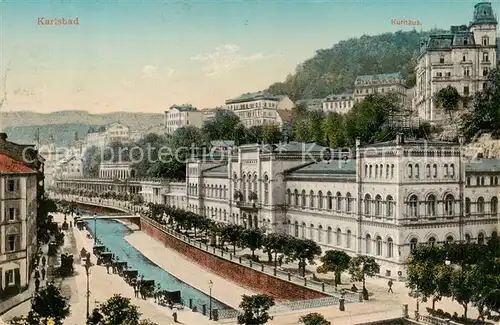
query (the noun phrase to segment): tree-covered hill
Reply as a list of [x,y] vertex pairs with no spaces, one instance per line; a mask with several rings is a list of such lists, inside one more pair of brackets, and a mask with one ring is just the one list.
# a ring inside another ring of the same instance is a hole
[[437,30],[426,32],[418,32],[414,30],[407,32],[400,31],[393,33],[387,33],[375,36],[369,36],[365,35],[340,42],[329,49],[318,50],[315,56],[299,65],[294,74],[289,75],[284,82],[279,82],[271,85],[267,91],[276,94],[286,94],[293,100],[313,98],[323,98],[334,93],[338,94],[347,91],[352,91],[355,79],[360,75],[396,72],[401,72],[411,87],[415,82],[413,71],[415,60],[418,54],[421,40]]

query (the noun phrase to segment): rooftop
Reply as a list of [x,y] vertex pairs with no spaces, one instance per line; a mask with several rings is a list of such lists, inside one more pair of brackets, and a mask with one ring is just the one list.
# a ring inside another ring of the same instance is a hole
[[6,154],[0,153],[0,174],[28,174],[37,173],[36,171],[28,167],[24,162],[16,160]]
[[292,111],[290,110],[278,109],[277,112],[283,123],[284,122],[288,122],[292,121]]
[[197,111],[197,108],[189,104],[177,105],[173,104],[175,105],[170,106],[169,110],[175,109],[179,111]]
[[483,158],[485,159],[478,159],[472,160],[465,164],[465,170],[471,172],[498,172],[500,169],[500,159],[498,158],[487,158],[489,159]]
[[378,142],[371,144],[365,144],[360,147],[393,147],[401,145],[408,146],[419,146],[423,147],[438,146],[458,146],[458,143],[452,142],[432,140],[406,138],[402,140],[398,145],[398,139],[382,142]]
[[477,3],[474,7],[473,20],[471,21],[471,25],[476,24],[497,24],[497,21],[493,11],[493,9],[490,2],[479,2],[481,3]]
[[334,94],[330,95],[325,98],[326,101],[332,101],[345,100],[349,100],[353,99],[353,95],[351,94],[344,93],[342,94]]
[[241,95],[235,98],[226,100],[226,104],[242,103],[243,102],[259,100],[268,100],[279,101],[286,97],[287,96],[279,95],[275,95],[265,92],[260,91],[262,92],[246,93]]
[[356,161],[353,159],[348,159],[346,160],[327,160],[310,164],[304,167],[299,168],[289,172],[289,175],[337,175],[341,176],[350,175],[356,175]]
[[366,75],[358,76],[355,81],[355,85],[358,86],[377,84],[384,84],[403,83],[404,81],[400,72],[393,72],[395,73],[376,74],[370,75]]
[[203,171],[204,176],[205,175],[216,174],[227,174],[228,172],[228,166],[226,165],[221,165],[223,166],[218,166],[209,168]]

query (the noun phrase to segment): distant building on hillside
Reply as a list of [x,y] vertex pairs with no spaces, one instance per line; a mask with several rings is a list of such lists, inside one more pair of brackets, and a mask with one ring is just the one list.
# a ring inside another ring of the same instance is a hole
[[203,112],[199,110],[191,105],[172,105],[165,113],[164,126],[165,124],[165,133],[171,135],[178,129],[184,127],[188,126],[201,127],[203,123]]
[[201,110],[203,115],[203,123],[209,123],[215,121],[221,117],[228,114],[233,112],[231,112],[220,107],[216,107],[218,108],[209,108],[203,109]]
[[337,95],[331,95],[325,98],[323,104],[323,111],[328,113],[329,112],[335,112],[340,114],[344,114],[348,112],[354,105],[354,96],[351,94],[341,94]]
[[106,131],[106,143],[108,144],[114,142],[126,143],[130,141],[131,132],[130,127],[120,122],[116,122],[107,126]]
[[469,25],[451,26],[449,33],[431,35],[421,43],[421,51],[416,69],[416,81],[415,94],[413,102],[414,108],[420,118],[431,121],[436,121],[441,119],[445,116],[436,106],[433,99],[434,95],[441,89],[450,85],[456,88],[461,96],[470,96],[486,87],[488,72],[496,67],[497,51],[496,37],[497,21],[490,2],[481,2],[474,6],[473,19]]
[[368,95],[377,93],[382,94],[394,93],[397,97],[404,109],[408,107],[407,96],[407,89],[406,82],[399,71],[395,73],[390,73],[358,76],[355,81],[354,101],[359,102],[366,98]]
[[226,109],[227,109],[235,113],[240,119],[245,127],[250,128],[248,127],[270,124],[280,124],[277,110],[291,110],[295,104],[286,96],[280,95],[274,95],[264,92],[257,92],[243,94],[235,98],[226,100]]
[[83,160],[81,156],[69,156],[71,157],[64,158],[57,162],[55,166],[55,179],[82,178],[83,176]]

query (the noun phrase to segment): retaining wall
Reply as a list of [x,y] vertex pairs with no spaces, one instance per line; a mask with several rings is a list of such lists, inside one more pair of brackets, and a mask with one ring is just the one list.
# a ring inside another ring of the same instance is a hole
[[141,218],[141,230],[163,243],[168,247],[175,250],[196,263],[218,275],[252,291],[268,295],[280,300],[298,300],[322,298],[322,297],[331,297],[324,293],[306,288],[301,286],[272,276],[244,266],[239,264],[211,254],[203,250],[193,246],[183,241],[168,234],[143,218]]

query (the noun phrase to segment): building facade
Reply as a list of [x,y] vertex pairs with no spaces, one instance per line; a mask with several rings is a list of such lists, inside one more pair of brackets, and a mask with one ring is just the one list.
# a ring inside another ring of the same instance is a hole
[[36,253],[37,241],[37,203],[38,197],[43,191],[43,166],[34,146],[19,145],[8,141],[5,133],[0,133],[0,297],[8,296],[19,292],[28,286]]
[[99,171],[99,177],[107,179],[117,179],[122,180],[130,178],[136,178],[136,172],[130,162],[104,162],[100,164]]
[[66,178],[79,178],[83,177],[83,159],[79,156],[71,156],[61,160],[56,164],[54,177],[55,179]]
[[339,95],[331,95],[325,98],[322,107],[324,112],[328,113],[333,112],[341,114],[346,114],[351,110],[354,105],[354,96],[351,94],[341,94]]
[[172,135],[177,129],[188,126],[192,126],[200,128],[203,123],[203,112],[190,105],[172,105],[168,111],[165,111],[165,117],[164,122],[165,130],[166,134]]
[[421,44],[421,51],[416,69],[416,84],[413,102],[414,109],[420,118],[431,121],[438,121],[444,118],[443,114],[434,102],[433,97],[441,89],[450,85],[457,89],[461,96],[470,96],[486,87],[488,72],[496,67],[497,48],[496,39],[497,21],[490,2],[482,2],[476,4],[474,8],[473,19],[469,25],[452,26],[449,33],[432,35]]
[[106,131],[106,143],[118,142],[122,143],[126,143],[130,141],[131,133],[131,131],[129,127],[124,124],[119,122],[115,122],[107,126]]
[[381,74],[358,76],[355,81],[355,85],[354,98],[355,102],[360,102],[369,95],[377,93],[380,94],[394,94],[403,108],[408,108],[407,93],[406,81],[398,71],[397,73],[393,73]]
[[244,94],[232,99],[226,100],[226,109],[232,111],[241,121],[243,125],[247,128],[254,126],[265,125],[277,125],[281,124],[278,114],[278,110],[291,110],[295,104],[286,96],[274,95],[262,92]]

